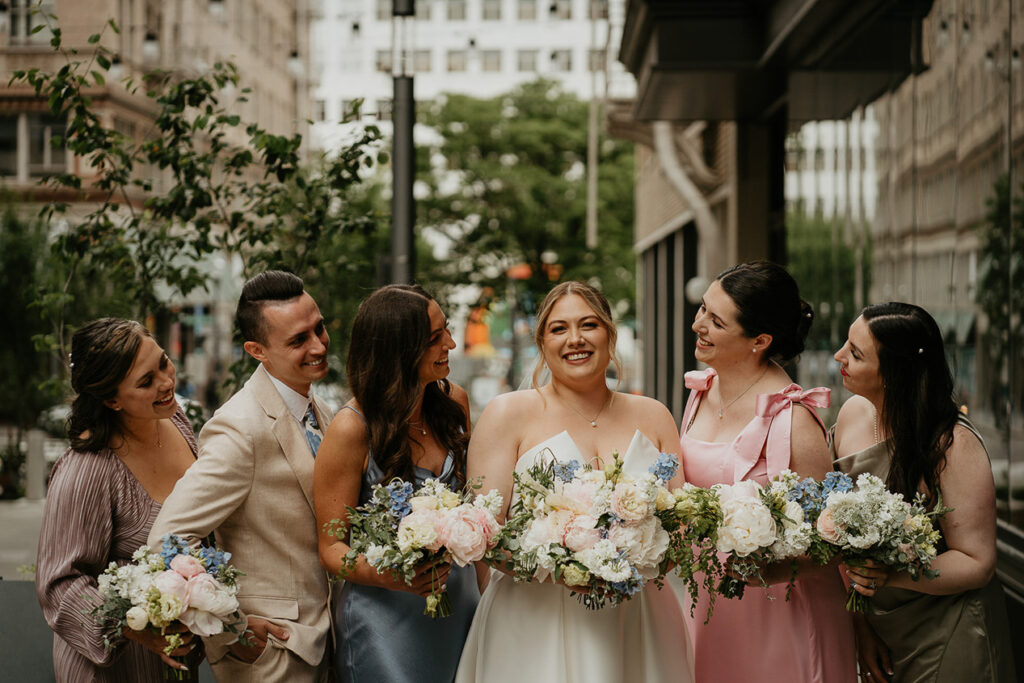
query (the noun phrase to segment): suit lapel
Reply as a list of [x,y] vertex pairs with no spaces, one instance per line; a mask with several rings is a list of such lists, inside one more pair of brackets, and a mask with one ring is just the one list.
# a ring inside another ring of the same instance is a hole
[[289,410],[266,371],[261,364],[253,376],[253,388],[255,397],[273,423],[271,430],[280,445],[283,455],[291,467],[311,509],[313,509],[313,478],[314,460],[309,446],[301,427]]

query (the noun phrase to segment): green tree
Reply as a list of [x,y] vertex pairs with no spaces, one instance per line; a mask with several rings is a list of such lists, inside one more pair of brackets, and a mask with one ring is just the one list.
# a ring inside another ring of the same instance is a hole
[[[64,47],[55,15],[40,16],[51,27],[53,48],[64,56],[65,64],[52,74],[34,68],[16,72],[11,82],[31,85],[53,115],[68,121],[66,136],[53,140],[86,161],[95,175],[87,182],[75,174],[55,174],[41,181],[49,186],[78,193],[77,205],[90,207],[83,218],[73,220],[67,203],[46,204],[40,214],[53,229],[52,258],[63,280],[43,289],[36,302],[51,323],[51,331],[40,340],[65,355],[67,335],[80,320],[73,316],[76,297],[90,289],[82,283],[115,283],[133,318],[170,313],[167,300],[182,300],[207,288],[215,274],[202,264],[215,254],[239,258],[247,275],[269,267],[284,267],[308,279],[313,286],[331,287],[334,299],[356,296],[343,277],[372,268],[375,226],[349,209],[348,195],[361,181],[361,172],[376,163],[375,146],[380,134],[375,127],[364,127],[343,147],[311,166],[301,163],[301,135],[274,135],[227,110],[220,102],[221,92],[240,85],[234,65],[219,62],[207,73],[193,76],[155,70],[138,81],[127,80],[122,86],[153,113],[153,127],[137,140],[106,127],[93,106],[90,89],[123,87],[106,83],[114,54],[102,44],[105,31],[120,31],[112,20],[89,40],[88,54]],[[169,182],[157,190],[151,169],[158,169]],[[236,377],[245,369],[236,365]]]
[[1024,321],[1020,313],[1024,300],[1024,195],[1014,196],[1012,218],[1009,180],[1004,173],[993,184],[993,194],[987,200],[986,220],[980,227],[980,254],[981,266],[976,299],[987,319],[984,335],[984,347],[987,358],[989,393],[987,400],[998,425],[1005,424],[1006,415],[1005,404],[1006,400],[1024,401],[1024,383],[1015,380],[1024,370]]
[[543,296],[555,280],[571,279],[596,280],[612,302],[627,302],[629,316],[635,296],[635,258],[633,254],[633,145],[601,135],[598,186],[598,246],[592,250],[585,247],[587,104],[562,90],[554,81],[540,80],[520,86],[505,95],[484,99],[463,95],[448,95],[421,108],[421,120],[439,133],[439,142],[419,150],[419,177],[431,190],[418,204],[418,225],[440,233],[450,240],[450,258],[435,263],[427,252],[420,271],[422,280],[440,291],[451,285],[474,283],[504,293],[508,283],[507,269],[514,264],[527,263],[530,273],[524,283],[527,299]]
[[[835,350],[845,338],[848,327],[859,313],[855,304],[857,283],[856,272],[856,247],[847,243],[843,237],[844,229],[841,221],[792,211],[786,217],[786,230],[788,269],[799,285],[801,296],[814,308],[815,318],[806,342],[806,348],[816,350]],[[864,271],[860,301],[866,301],[870,285],[870,248],[866,247],[861,259]]]

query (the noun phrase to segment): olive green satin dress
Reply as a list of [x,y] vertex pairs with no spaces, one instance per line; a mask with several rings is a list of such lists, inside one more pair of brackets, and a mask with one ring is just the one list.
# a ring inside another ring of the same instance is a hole
[[[871,599],[865,616],[868,623],[890,650],[894,672],[892,681],[902,683],[1016,682],[1004,594],[996,577],[982,588],[952,595],[931,595],[906,589],[881,587]],[[836,468],[854,478],[865,471],[885,480],[890,468],[886,441],[841,458],[836,458],[831,432],[829,443]],[[960,423],[977,435],[977,431],[964,417]]]

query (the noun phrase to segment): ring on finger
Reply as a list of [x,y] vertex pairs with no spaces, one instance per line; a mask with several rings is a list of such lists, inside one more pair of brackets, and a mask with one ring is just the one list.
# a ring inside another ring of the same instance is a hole
[[870,588],[873,590],[875,590],[877,588],[877,584],[875,580],[872,580],[870,584]]

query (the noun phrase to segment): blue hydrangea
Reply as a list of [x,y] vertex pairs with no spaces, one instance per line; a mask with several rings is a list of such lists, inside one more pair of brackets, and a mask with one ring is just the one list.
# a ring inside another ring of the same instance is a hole
[[566,462],[554,462],[554,472],[556,477],[564,482],[569,482],[574,478],[581,465],[577,460],[573,459]]
[[169,534],[163,537],[161,550],[160,553],[164,561],[166,567],[170,567],[170,564],[174,557],[180,554],[190,554],[189,548],[181,536]]
[[412,508],[408,501],[413,493],[413,487],[411,483],[399,480],[395,480],[386,487],[390,497],[390,503],[389,508],[391,513],[400,520],[412,512]]
[[679,466],[679,461],[675,455],[662,452],[660,453],[656,462],[649,468],[649,472],[655,475],[661,482],[667,482],[675,476]]
[[822,497],[826,499],[830,493],[837,492],[847,492],[853,489],[853,483],[851,478],[844,473],[832,471],[827,474],[822,484]]

